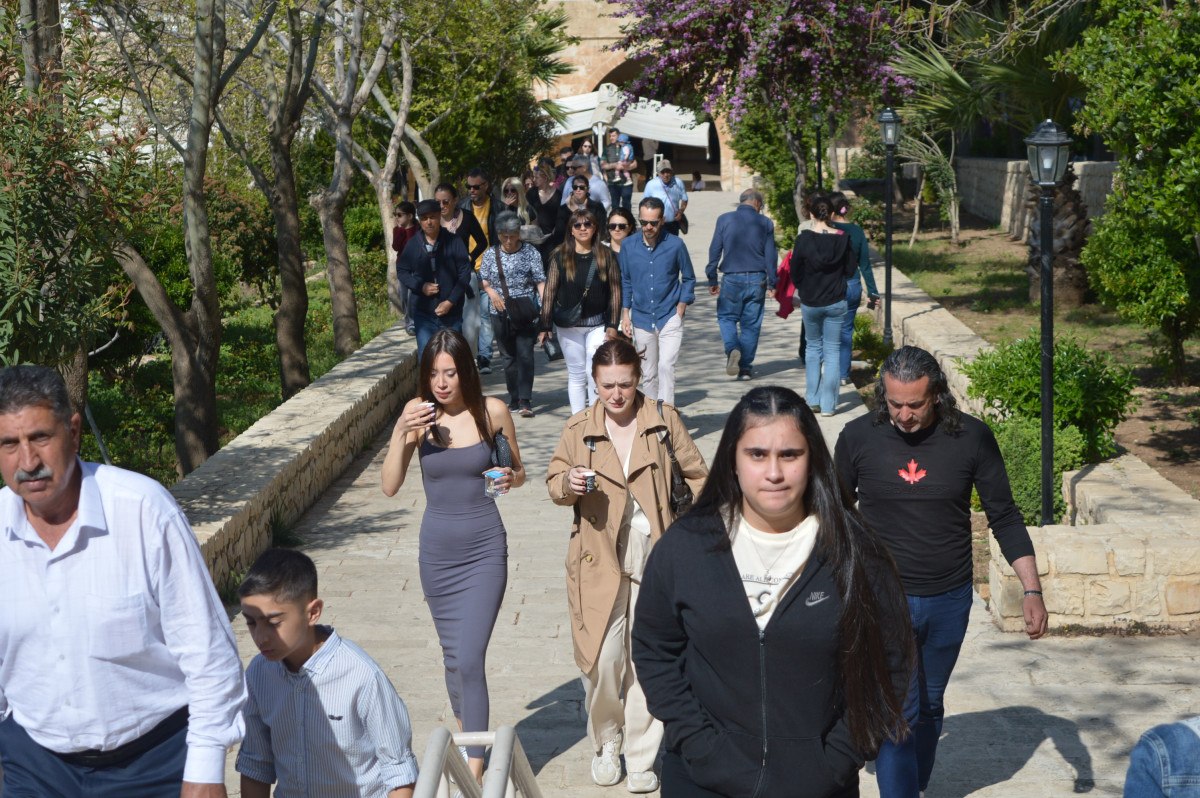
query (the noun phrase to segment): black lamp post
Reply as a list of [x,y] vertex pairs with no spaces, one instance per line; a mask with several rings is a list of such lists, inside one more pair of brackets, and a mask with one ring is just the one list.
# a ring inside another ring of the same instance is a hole
[[1040,188],[1041,306],[1041,470],[1042,526],[1054,523],[1053,510],[1053,292],[1053,213],[1055,188],[1060,183],[1069,163],[1071,138],[1052,121],[1047,119],[1025,140],[1032,181]]
[[885,292],[883,341],[889,349],[893,343],[893,337],[891,316],[892,306],[892,241],[894,156],[901,132],[901,117],[889,106],[883,109],[877,117],[886,151],[885,208]]
[[816,142],[817,190],[823,190],[823,185],[822,162],[823,157],[822,144],[822,129],[824,125],[825,117],[824,112],[815,107],[812,109],[813,120],[816,126]]

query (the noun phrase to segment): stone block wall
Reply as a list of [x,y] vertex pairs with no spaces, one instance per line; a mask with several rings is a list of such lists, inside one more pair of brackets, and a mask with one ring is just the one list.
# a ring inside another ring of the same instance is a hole
[[[1133,455],[1124,456],[1063,475],[1063,489],[1071,525],[1031,528],[1051,627],[1121,628],[1135,624],[1191,629],[1200,619],[1200,503]],[[959,366],[990,346],[898,271],[893,269],[893,335],[896,346],[917,345],[936,356],[960,405],[976,416],[984,411],[979,401],[966,398],[969,380]],[[990,571],[991,611],[998,625],[1007,631],[1023,631],[1022,586],[992,538]],[[876,257],[876,284],[884,287],[884,271]],[[875,318],[882,324],[882,307]]]
[[[999,226],[1015,239],[1025,240],[1028,229],[1030,208],[1025,203],[1029,170],[1026,161],[997,158],[957,158],[955,164],[962,209],[976,216]],[[1116,162],[1077,161],[1073,165],[1078,180],[1076,185],[1089,212],[1089,217],[1095,219],[1103,215],[1106,199],[1111,191]]]
[[245,431],[170,489],[192,525],[215,583],[220,588],[229,585],[270,544],[272,528],[291,526],[390,422],[404,402],[415,394],[417,378],[415,343],[400,324],[375,338],[353,355]]

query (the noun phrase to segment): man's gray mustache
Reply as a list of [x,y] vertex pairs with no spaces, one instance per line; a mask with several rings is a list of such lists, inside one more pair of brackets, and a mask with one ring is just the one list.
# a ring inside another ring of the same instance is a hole
[[53,475],[52,471],[47,465],[43,465],[33,472],[18,469],[15,474],[15,478],[18,483],[47,479],[50,479]]

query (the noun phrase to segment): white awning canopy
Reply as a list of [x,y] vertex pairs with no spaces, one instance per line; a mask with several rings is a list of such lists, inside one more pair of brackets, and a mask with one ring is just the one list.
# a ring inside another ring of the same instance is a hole
[[555,124],[555,135],[562,136],[590,130],[600,137],[609,126],[617,126],[622,132],[636,137],[708,149],[710,123],[697,121],[694,113],[677,106],[640,98],[621,116],[617,117],[617,109],[623,99],[621,91],[611,84],[603,84],[598,91],[554,100],[567,114],[566,124]]

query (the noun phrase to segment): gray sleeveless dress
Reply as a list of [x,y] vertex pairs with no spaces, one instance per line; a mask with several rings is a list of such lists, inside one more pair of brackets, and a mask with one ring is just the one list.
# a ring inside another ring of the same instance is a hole
[[[455,717],[461,720],[464,731],[488,731],[489,703],[485,670],[485,655],[507,584],[507,535],[494,499],[485,495],[482,472],[490,468],[490,446],[483,442],[460,448],[441,448],[424,437],[419,449],[426,503],[419,539],[419,571],[423,592],[428,603],[443,652],[446,685]],[[483,757],[483,748],[469,748],[470,757]]]

